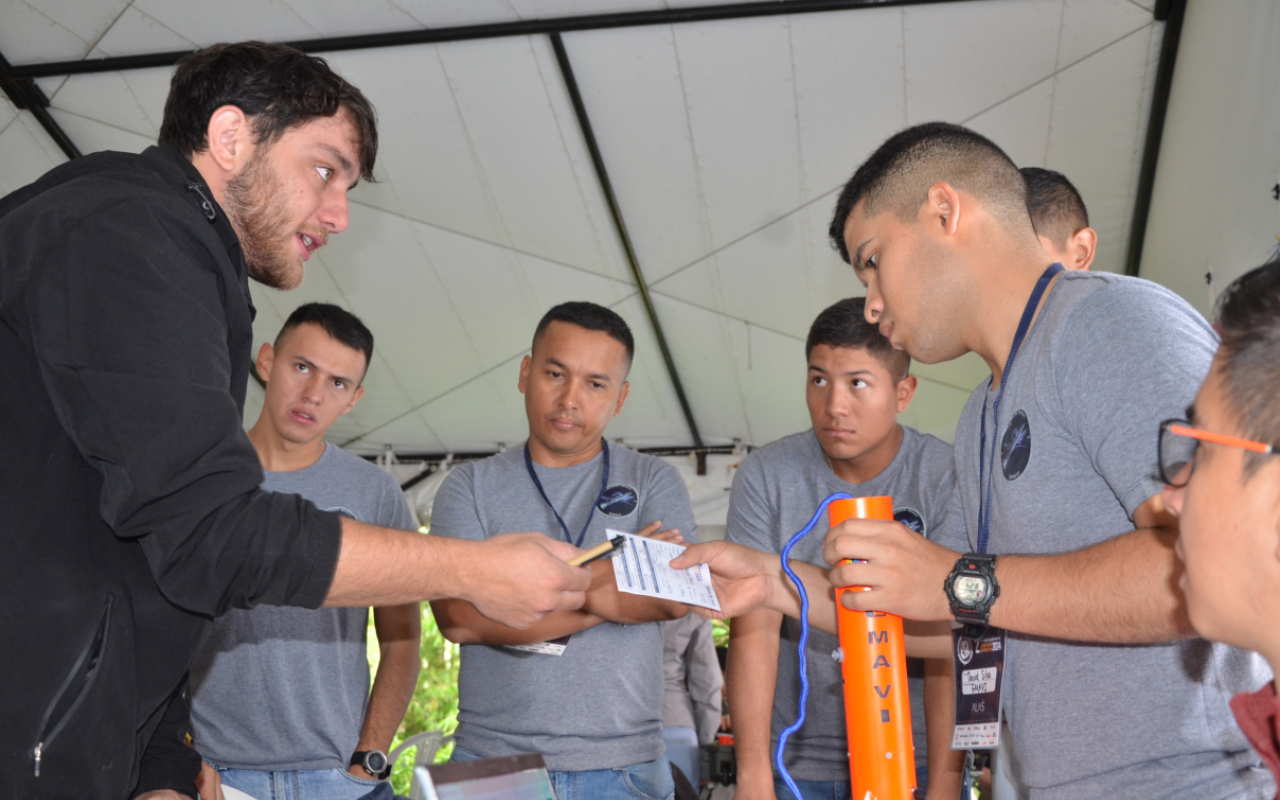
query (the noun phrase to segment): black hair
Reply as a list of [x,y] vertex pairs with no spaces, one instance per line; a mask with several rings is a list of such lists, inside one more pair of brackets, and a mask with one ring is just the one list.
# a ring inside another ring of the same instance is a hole
[[1071,182],[1060,172],[1036,167],[1025,167],[1020,170],[1027,188],[1027,207],[1035,232],[1040,236],[1044,236],[1059,246],[1064,246],[1070,237],[1080,230],[1089,226],[1087,210],[1079,193]]
[[324,59],[305,54],[289,45],[252,42],[216,44],[181,58],[172,77],[158,142],[189,157],[208,150],[207,127],[215,110],[227,104],[241,109],[251,122],[256,144],[272,144],[291,128],[321,117],[331,117],[344,108],[349,114],[358,134],[360,176],[372,182],[378,144],[375,109],[358,89],[332,71]]
[[535,345],[552,322],[566,322],[588,330],[604,332],[625,346],[628,362],[632,361],[634,354],[634,340],[630,328],[620,315],[611,309],[587,301],[570,301],[558,305],[552,308],[542,317],[534,333],[533,344]]
[[332,338],[352,349],[362,352],[365,357],[366,374],[372,357],[374,345],[374,338],[371,332],[356,315],[336,305],[316,302],[301,305],[291,313],[276,338],[274,346],[278,348],[288,332],[301,325],[308,323],[318,325]]
[[958,190],[967,192],[978,198],[992,215],[1008,224],[1016,220],[1026,221],[1025,185],[1015,165],[1003,151],[989,139],[961,126],[943,122],[931,122],[908,128],[889,138],[859,167],[840,193],[829,229],[830,242],[847,264],[851,259],[843,236],[847,220],[859,202],[865,201],[864,214],[870,218],[886,208],[903,221],[912,220],[926,200],[928,188],[938,181],[946,181]]
[[[1216,367],[1228,406],[1236,417],[1241,431],[1245,438],[1280,446],[1280,404],[1275,400],[1280,389],[1280,259],[1274,259],[1236,279],[1224,292],[1218,301],[1216,326],[1222,338]],[[1246,476],[1252,474],[1268,456],[1250,452],[1246,467]]]
[[910,356],[903,350],[895,349],[874,324],[868,322],[865,317],[865,297],[843,299],[823,310],[812,323],[806,342],[806,360],[810,357],[814,348],[820,345],[865,349],[883,365],[896,382],[907,378],[910,368]]

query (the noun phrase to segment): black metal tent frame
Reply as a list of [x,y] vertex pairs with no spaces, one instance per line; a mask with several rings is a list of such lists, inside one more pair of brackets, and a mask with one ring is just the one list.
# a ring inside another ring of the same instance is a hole
[[[582,99],[562,37],[566,33],[606,29],[860,9],[933,4],[972,0],[772,0],[718,5],[577,16],[294,41],[287,43],[305,52],[319,53],[531,35],[549,36],[599,182],[688,427],[695,451],[705,448],[632,243]],[[1126,275],[1138,274],[1180,36],[1187,0],[1157,0],[1153,13],[1155,20],[1166,22],[1140,172],[1125,267]],[[174,51],[141,55],[13,66],[0,54],[0,87],[18,109],[30,111],[70,160],[82,154],[48,111],[49,101],[33,80],[37,78],[172,66],[191,51]]]

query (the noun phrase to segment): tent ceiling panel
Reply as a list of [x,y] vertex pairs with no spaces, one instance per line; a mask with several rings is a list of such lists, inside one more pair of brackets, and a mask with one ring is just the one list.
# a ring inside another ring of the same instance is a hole
[[[1102,239],[1096,268],[1120,269],[1163,28],[1138,3],[1097,0],[986,0],[568,33],[564,39],[613,187],[706,443],[763,442],[808,426],[803,401],[803,339],[815,314],[838,298],[863,293],[851,270],[828,248],[826,229],[838,187],[877,144],[906,123],[940,118],[969,123],[1005,147],[1018,162],[1061,169],[1080,187]],[[538,317],[555,302],[581,298],[615,306],[634,327],[638,348],[627,406],[609,432],[636,446],[686,445],[691,439],[607,208],[547,36],[534,36],[332,53],[325,56],[375,102],[381,118],[380,184],[363,183],[351,194],[351,228],[311,261],[303,288],[290,294],[257,289],[256,343],[273,338],[285,316],[300,303],[319,298],[348,307],[370,324],[378,344],[365,399],[334,427],[334,440],[369,453],[390,442],[403,452],[482,449],[524,438],[523,409],[513,383]],[[455,4],[424,0],[233,0],[217,6],[185,0],[104,0],[76,16],[71,0],[0,0],[0,50],[14,64],[154,52],[247,38],[283,40],[704,4],[704,0],[491,0]],[[171,68],[40,79],[57,119],[81,150],[141,149],[157,134]],[[969,391],[986,376],[985,364],[971,355],[949,365],[917,366],[922,388],[905,420],[946,435]],[[0,100],[0,192],[12,191],[64,159],[34,118]]]
[[1150,10],[1132,2],[1114,2],[1110,0],[1065,0],[1063,6],[1061,36],[1058,46],[1057,67],[1062,69],[1104,48],[1124,34],[1155,24]]
[[0,94],[0,140],[0,191],[6,194],[35,180],[48,170],[66,159],[50,137],[28,112],[15,109],[4,95]]
[[126,0],[113,0],[101,3],[90,9],[79,8],[82,4],[66,0],[0,0],[0,18],[5,21],[0,27],[0,51],[11,64],[81,59],[90,52],[96,40],[126,4]]
[[[199,40],[185,36],[166,24],[159,18],[144,11],[142,5],[135,2],[130,5],[101,37],[97,44],[98,50],[115,57],[146,54],[156,52],[191,50],[200,46]],[[191,35],[200,36],[202,32],[198,27]]]
[[[1154,24],[1123,38],[1055,76],[1054,109],[1046,165],[1069,176],[1082,195],[1090,213],[1090,222],[1100,235],[1095,269],[1122,272],[1146,126],[1145,110],[1154,88],[1156,58],[1152,43],[1159,40],[1160,29]],[[1105,124],[1098,112],[1106,108]]]
[[970,5],[963,14],[942,4],[903,8],[903,25],[906,32],[906,94],[909,125],[939,119],[962,122],[1054,73],[1063,2],[1028,2],[1024,0],[991,0]]

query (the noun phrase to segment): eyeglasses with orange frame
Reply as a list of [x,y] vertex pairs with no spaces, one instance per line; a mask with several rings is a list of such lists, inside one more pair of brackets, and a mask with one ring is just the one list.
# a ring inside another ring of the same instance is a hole
[[1208,442],[1242,449],[1263,454],[1274,454],[1278,451],[1274,445],[1196,429],[1189,421],[1181,419],[1171,419],[1161,422],[1158,446],[1158,462],[1161,480],[1174,488],[1185,486],[1190,476],[1199,442]]

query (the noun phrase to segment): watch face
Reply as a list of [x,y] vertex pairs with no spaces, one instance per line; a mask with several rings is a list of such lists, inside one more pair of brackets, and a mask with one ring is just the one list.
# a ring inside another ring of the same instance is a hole
[[988,588],[987,580],[983,577],[979,576],[962,575],[957,577],[953,584],[953,591],[957,601],[965,606],[975,606],[981,603],[987,594]]
[[384,771],[387,765],[387,757],[379,751],[375,750],[367,753],[365,757],[365,769],[371,774],[378,774]]

